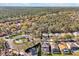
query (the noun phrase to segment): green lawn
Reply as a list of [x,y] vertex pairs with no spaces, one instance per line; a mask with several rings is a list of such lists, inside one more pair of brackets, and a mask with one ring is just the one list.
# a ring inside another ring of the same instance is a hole
[[48,56],[72,56],[72,54],[68,55],[60,54],[48,54]]
[[22,35],[22,33],[17,33],[19,34],[13,34],[8,37],[11,38],[11,39],[17,36]]
[[48,56],[65,56],[62,54],[48,54]]

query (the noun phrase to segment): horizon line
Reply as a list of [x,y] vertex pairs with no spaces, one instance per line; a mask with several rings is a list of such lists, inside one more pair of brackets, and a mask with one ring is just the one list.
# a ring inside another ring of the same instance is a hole
[[30,7],[79,7],[79,4],[77,3],[0,3],[0,6],[6,6],[4,7],[9,6],[16,6],[21,7],[19,6]]

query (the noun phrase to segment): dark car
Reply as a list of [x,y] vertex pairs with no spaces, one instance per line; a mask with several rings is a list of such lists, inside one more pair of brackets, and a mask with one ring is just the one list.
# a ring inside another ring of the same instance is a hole
[[61,54],[61,53],[60,49],[58,49],[54,48],[52,52],[54,53],[52,54]]

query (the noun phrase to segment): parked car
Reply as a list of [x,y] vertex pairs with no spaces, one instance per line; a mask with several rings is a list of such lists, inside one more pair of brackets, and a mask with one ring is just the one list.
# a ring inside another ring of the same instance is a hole
[[63,54],[71,54],[71,51],[70,50],[65,48],[66,49],[61,50],[63,51]]
[[53,50],[53,54],[61,54],[61,53],[60,49],[58,49],[54,48]]

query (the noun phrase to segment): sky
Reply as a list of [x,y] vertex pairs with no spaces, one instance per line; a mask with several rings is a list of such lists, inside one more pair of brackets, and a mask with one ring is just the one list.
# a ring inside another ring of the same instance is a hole
[[79,3],[79,0],[0,0],[0,3]]
[[25,6],[29,7],[27,6],[34,7],[40,7],[44,6],[51,7],[57,7],[55,6],[59,7],[63,6],[62,7],[64,6],[65,8],[66,6],[69,7],[67,6],[72,7],[78,7],[79,5],[78,3],[0,3],[0,6]]
[[79,6],[79,0],[0,0],[0,6]]

